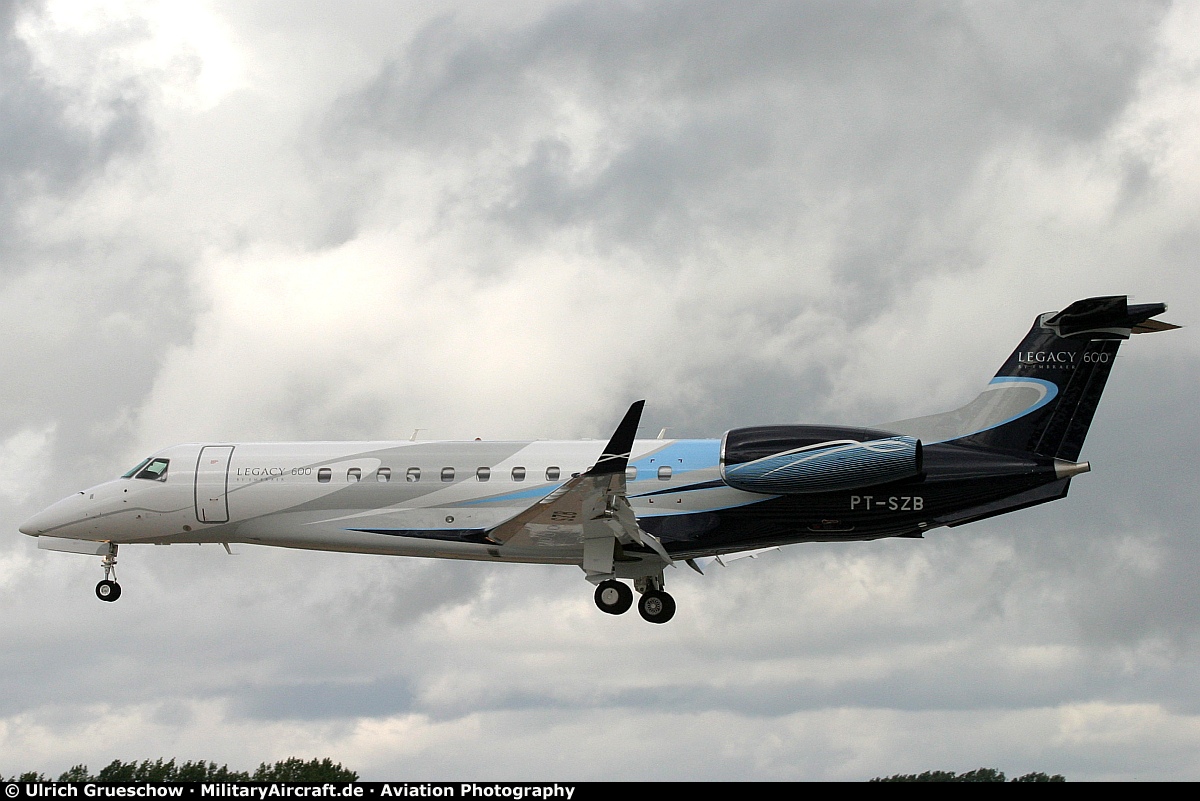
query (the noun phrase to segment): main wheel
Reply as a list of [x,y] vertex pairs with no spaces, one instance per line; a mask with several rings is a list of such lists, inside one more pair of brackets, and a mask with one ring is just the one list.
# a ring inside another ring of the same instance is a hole
[[638,604],[639,612],[646,621],[658,624],[666,623],[672,618],[676,610],[676,603],[670,594],[660,590],[652,590],[643,594]]
[[103,601],[110,602],[116,601],[121,596],[121,587],[117,582],[109,580],[102,580],[97,584],[95,592],[98,598]]
[[595,601],[600,610],[609,614],[618,615],[624,613],[631,607],[633,599],[632,590],[624,583],[611,579],[600,583],[597,587],[595,594]]

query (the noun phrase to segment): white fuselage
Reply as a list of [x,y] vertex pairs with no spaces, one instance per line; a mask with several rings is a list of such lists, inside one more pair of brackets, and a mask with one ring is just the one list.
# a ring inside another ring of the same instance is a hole
[[[573,475],[587,470],[601,454],[601,441],[474,442],[349,442],[185,444],[165,449],[150,459],[169,462],[160,478],[128,477],[110,481],[63,499],[20,527],[28,535],[119,543],[248,543],[307,549],[446,558],[578,564],[581,550],[577,540],[541,544],[536,548],[497,547],[482,535],[551,494]],[[720,482],[719,440],[637,440],[628,471],[629,500],[639,518],[707,512],[762,500],[763,496],[732,489]]]

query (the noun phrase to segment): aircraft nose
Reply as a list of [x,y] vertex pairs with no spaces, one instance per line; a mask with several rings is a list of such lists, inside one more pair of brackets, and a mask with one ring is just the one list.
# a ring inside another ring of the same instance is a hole
[[46,527],[43,522],[44,514],[40,513],[27,520],[19,526],[19,531],[24,534],[31,536],[38,536]]
[[54,504],[25,521],[18,527],[21,532],[30,536],[37,536],[50,530],[74,522],[79,517],[77,505],[74,501],[81,494],[77,494]]

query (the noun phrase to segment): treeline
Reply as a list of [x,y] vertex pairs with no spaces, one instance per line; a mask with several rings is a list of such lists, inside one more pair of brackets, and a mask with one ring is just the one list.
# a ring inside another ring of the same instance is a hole
[[271,764],[261,763],[254,772],[231,770],[226,766],[204,761],[176,763],[176,759],[166,760],[123,762],[116,759],[93,776],[86,765],[75,765],[55,779],[44,774],[29,772],[6,778],[0,775],[0,781],[35,782],[57,781],[62,782],[120,783],[133,782],[158,783],[181,782],[357,782],[358,774],[327,758],[305,761],[294,757]]
[[888,777],[878,777],[868,780],[872,782],[1034,782],[1066,782],[1065,776],[1058,774],[1050,775],[1040,772],[1030,773],[1008,780],[1003,772],[992,768],[980,768],[962,773],[943,771],[929,771],[919,774],[898,774]]
[[[217,766],[214,762],[188,761],[178,765],[175,759],[135,762],[113,761],[93,776],[86,765],[77,765],[55,778],[40,773],[29,772],[9,777],[0,776],[0,781],[32,782],[157,783],[186,782],[220,782],[224,783],[257,782],[353,782],[358,780],[358,774],[327,758],[305,761],[294,757],[271,764],[261,763],[254,772],[230,770],[227,765]],[[1003,772],[993,768],[980,768],[962,773],[943,771],[928,771],[918,774],[897,774],[887,777],[874,777],[871,782],[1066,782],[1064,775],[1038,772],[1028,773],[1009,780]]]

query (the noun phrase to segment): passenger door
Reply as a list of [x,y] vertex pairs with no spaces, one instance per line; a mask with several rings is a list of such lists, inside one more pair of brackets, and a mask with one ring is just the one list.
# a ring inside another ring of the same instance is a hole
[[204,523],[228,523],[229,517],[227,498],[228,470],[234,446],[205,446],[200,451],[195,474],[195,508],[198,521]]

